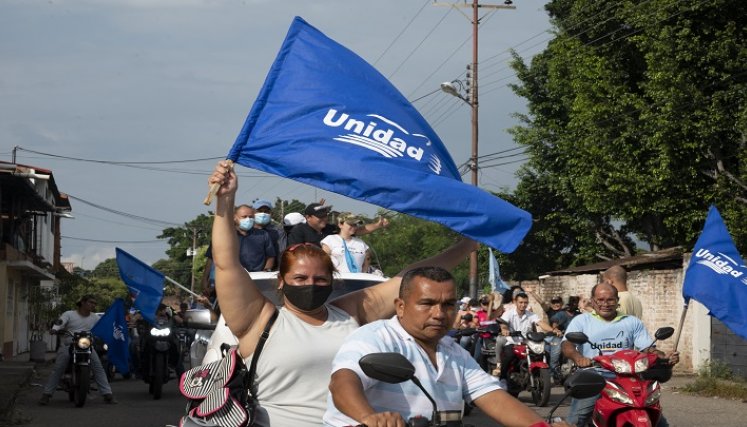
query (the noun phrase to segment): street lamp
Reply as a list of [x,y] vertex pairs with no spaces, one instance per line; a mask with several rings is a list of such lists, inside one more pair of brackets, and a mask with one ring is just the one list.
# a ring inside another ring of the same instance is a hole
[[[478,167],[478,107],[476,85],[476,67],[473,66],[472,81],[470,94],[472,100],[467,99],[462,93],[464,90],[464,83],[459,80],[441,83],[441,90],[450,95],[457,97],[471,107],[471,128],[472,132],[471,151],[471,156],[469,164],[471,171],[471,182],[473,186],[478,186],[478,177],[477,173]],[[472,298],[477,298],[478,272],[477,251],[473,251],[470,255],[469,284],[469,296]]]

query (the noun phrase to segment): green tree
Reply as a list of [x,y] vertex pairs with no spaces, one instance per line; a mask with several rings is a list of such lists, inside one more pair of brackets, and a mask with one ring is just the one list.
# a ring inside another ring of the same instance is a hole
[[[629,254],[636,250],[631,234],[655,249],[678,245],[691,248],[701,229],[709,204],[717,204],[741,250],[747,249],[747,218],[745,214],[747,172],[741,166],[745,153],[747,66],[747,4],[737,0],[716,0],[708,2],[681,2],[673,0],[630,1],[554,0],[547,5],[556,31],[546,50],[533,58],[528,66],[516,55],[514,65],[521,83],[514,86],[515,92],[528,100],[529,113],[520,117],[524,125],[512,129],[515,140],[525,146],[530,159],[520,172],[521,183],[515,195],[516,201],[535,215],[535,229],[526,242],[545,245],[553,254],[542,256],[543,247],[526,247],[549,267]],[[563,243],[565,233],[577,241]]]
[[195,251],[203,246],[207,246],[210,242],[212,223],[212,212],[207,214],[200,214],[194,219],[188,222],[182,227],[170,227],[163,230],[162,234],[157,237],[160,239],[168,239],[169,249],[165,250],[169,259],[157,261],[158,267],[153,266],[178,282],[188,287],[191,282],[192,266],[193,261],[191,256],[187,256],[188,250],[193,249],[193,241],[196,242]]
[[[436,254],[456,242],[460,238],[458,234],[438,224],[402,214],[390,217],[390,224],[386,229],[377,231],[362,237],[373,250],[372,259],[372,264],[379,265],[386,276],[392,276],[411,263],[418,260],[427,258]],[[463,290],[463,294],[468,286],[468,266],[466,261],[453,271],[457,283]]]

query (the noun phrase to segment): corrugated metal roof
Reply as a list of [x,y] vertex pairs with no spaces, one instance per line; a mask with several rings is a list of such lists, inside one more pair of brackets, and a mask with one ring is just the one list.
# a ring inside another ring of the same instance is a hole
[[673,247],[658,251],[642,253],[634,256],[616,259],[580,266],[571,267],[546,273],[551,276],[594,273],[603,271],[613,266],[619,265],[625,267],[627,271],[648,268],[672,268],[681,267],[683,258],[684,251],[682,247]]

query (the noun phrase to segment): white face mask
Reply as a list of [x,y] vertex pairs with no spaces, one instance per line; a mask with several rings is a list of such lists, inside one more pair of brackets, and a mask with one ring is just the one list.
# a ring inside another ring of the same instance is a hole
[[268,213],[264,213],[258,212],[260,213],[255,213],[254,218],[255,223],[259,225],[264,225],[269,224],[271,219],[271,215]]
[[244,231],[246,231],[252,228],[254,224],[254,218],[244,218],[239,221],[239,228]]

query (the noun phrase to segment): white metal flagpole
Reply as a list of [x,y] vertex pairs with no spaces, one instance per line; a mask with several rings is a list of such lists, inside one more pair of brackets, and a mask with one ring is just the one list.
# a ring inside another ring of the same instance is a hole
[[199,295],[188,288],[180,284],[171,278],[167,276],[164,276],[166,280],[177,286],[187,292],[196,297],[200,296]]

